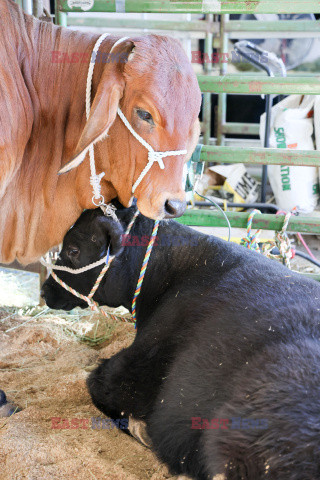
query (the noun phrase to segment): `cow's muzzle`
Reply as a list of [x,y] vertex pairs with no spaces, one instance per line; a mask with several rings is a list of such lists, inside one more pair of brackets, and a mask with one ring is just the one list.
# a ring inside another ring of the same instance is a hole
[[165,213],[164,218],[176,218],[182,216],[186,209],[186,202],[184,201],[179,200],[175,199],[166,200],[166,201],[164,205],[164,209]]

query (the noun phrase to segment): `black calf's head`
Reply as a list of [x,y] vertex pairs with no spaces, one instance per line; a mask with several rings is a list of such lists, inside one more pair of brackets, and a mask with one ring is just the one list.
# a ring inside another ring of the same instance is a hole
[[[109,255],[116,255],[121,253],[122,249],[121,244],[123,229],[120,223],[104,215],[100,208],[95,210],[88,210],[83,213],[74,225],[67,233],[63,242],[63,246],[56,264],[60,266],[65,266],[74,269],[78,269],[93,263],[105,256],[109,247]],[[70,293],[61,286],[50,276],[43,285],[42,290],[42,295],[49,307],[57,309],[70,310],[77,306],[85,308],[88,306],[86,302]],[[100,265],[81,274],[73,274],[61,271],[56,271],[57,276],[69,286],[73,288],[81,294],[88,295],[98,276],[104,265]]]

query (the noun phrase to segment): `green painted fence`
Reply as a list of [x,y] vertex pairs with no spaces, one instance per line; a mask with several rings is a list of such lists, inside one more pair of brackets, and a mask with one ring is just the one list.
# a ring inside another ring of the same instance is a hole
[[[198,79],[201,90],[204,94],[204,118],[203,123],[205,127],[204,144],[200,155],[195,161],[226,163],[272,164],[283,165],[320,166],[320,151],[299,151],[275,149],[227,147],[210,145],[210,93],[219,94],[218,115],[218,141],[223,145],[224,135],[229,133],[257,135],[259,131],[259,124],[226,123],[226,94],[250,94],[254,95],[269,94],[303,94],[320,95],[320,75],[306,75],[302,76],[290,75],[286,78],[270,78],[262,74],[245,73],[234,75],[226,75],[226,62],[231,60],[227,54],[220,64],[220,76],[210,74],[211,66],[204,65],[207,75],[199,75]],[[228,53],[228,38],[238,38],[237,33],[248,33],[247,38],[250,38],[250,33],[274,37],[293,38],[297,37],[320,37],[320,21],[245,21],[229,20],[229,15],[221,15],[221,23],[213,21],[213,15],[206,15],[205,21],[194,20],[193,22],[156,19],[84,18],[81,14],[68,18],[68,24],[75,26],[83,25],[106,28],[130,28],[203,32],[206,38],[205,49],[207,53],[211,52],[212,36],[221,53]],[[320,13],[320,0],[186,0],[56,0],[57,16],[57,23],[67,25],[67,12],[82,12],[81,5],[91,12],[200,13]],[[178,220],[182,223],[195,226],[226,227],[226,221],[221,213],[213,210],[188,209],[184,216]],[[320,235],[320,218],[293,216],[290,220],[287,231]],[[283,217],[263,214],[253,217],[253,228],[280,230],[283,224]],[[227,212],[232,227],[246,228],[248,214],[240,212]],[[312,275],[315,279],[320,280],[320,275]]]
[[114,12],[118,11],[133,12],[151,12],[155,13],[159,12],[176,13],[258,13],[320,13],[320,0],[224,0],[124,0],[87,0],[86,2],[73,0],[62,0],[59,2],[61,10],[66,12],[75,11],[81,11],[83,10],[75,5],[83,4],[88,11],[103,12]]
[[[214,227],[227,227],[226,220],[220,211],[197,209],[188,209],[184,215],[176,221],[188,225]],[[305,233],[320,234],[320,218],[308,217],[298,215],[300,216],[291,216],[288,224],[287,231],[294,233]],[[282,228],[284,220],[284,216],[277,216],[273,214],[262,214],[253,216],[252,229],[263,229],[280,231]],[[238,212],[228,212],[228,218],[232,227],[247,229],[248,213]]]
[[[310,150],[305,151],[303,150],[278,149],[252,148],[216,146],[203,145],[199,160],[205,162],[230,163],[234,164],[239,163],[278,165],[312,166],[320,166],[320,151]],[[196,154],[194,154],[193,161],[198,161]]]
[[283,38],[283,34],[290,32],[292,33],[303,32],[304,34],[314,36],[314,34],[320,32],[320,21],[314,21],[314,22],[299,20],[296,21],[292,20],[270,21],[235,20],[227,22],[225,29],[226,33],[231,33],[244,32],[250,34],[250,32],[265,32],[263,33],[275,32],[279,37]]
[[306,94],[316,95],[320,94],[320,75],[310,76],[297,76],[291,75],[285,78],[279,77],[266,77],[259,75],[242,75],[236,75],[214,76],[198,75],[199,84],[202,92],[225,93],[248,94],[253,94],[257,95],[264,94]]

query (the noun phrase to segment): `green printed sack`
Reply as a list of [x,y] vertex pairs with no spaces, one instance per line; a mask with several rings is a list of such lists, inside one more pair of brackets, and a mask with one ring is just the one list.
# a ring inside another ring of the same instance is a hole
[[[291,95],[280,102],[272,108],[272,112],[270,126],[270,148],[277,148],[301,150],[314,150],[313,132],[314,128],[313,117],[313,113],[315,98],[314,96]],[[279,207],[284,210],[289,211],[296,207],[299,212],[304,213],[312,212],[315,208],[319,199],[319,193],[318,172],[316,167],[308,167],[280,165],[272,165],[268,167],[269,180],[274,193],[276,202]],[[265,119],[265,113],[260,118],[260,138],[264,143]]]

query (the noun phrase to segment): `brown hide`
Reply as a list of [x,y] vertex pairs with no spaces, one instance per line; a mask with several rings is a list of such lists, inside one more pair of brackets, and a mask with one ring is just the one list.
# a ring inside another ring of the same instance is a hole
[[[147,163],[147,151],[130,133],[116,114],[118,104],[135,130],[157,151],[188,149],[188,155],[164,158],[165,169],[161,171],[157,163],[152,167],[135,192],[140,211],[151,218],[163,218],[165,201],[172,199],[183,200],[182,175],[184,162],[189,158],[198,140],[199,130],[198,118],[201,96],[197,81],[190,64],[180,45],[174,39],[152,35],[130,39],[117,47],[115,51],[130,54],[129,61],[97,62],[94,70],[92,94],[93,101],[89,121],[85,122],[85,88],[90,55],[98,36],[58,27],[23,14],[19,7],[10,0],[0,0],[0,262],[9,263],[16,259],[25,264],[35,261],[51,247],[61,242],[65,233],[85,208],[93,208],[88,157],[74,170],[59,176],[59,169],[75,158],[81,159],[90,143],[95,143],[96,173],[105,172],[102,182],[102,192],[107,202],[116,197],[126,206],[132,199],[132,186]],[[100,52],[108,53],[118,37],[111,36],[102,42]],[[153,125],[141,119],[137,113],[140,108],[152,113]],[[53,52],[63,52],[63,61],[54,61]],[[78,61],[72,61],[72,54],[78,54]]]

